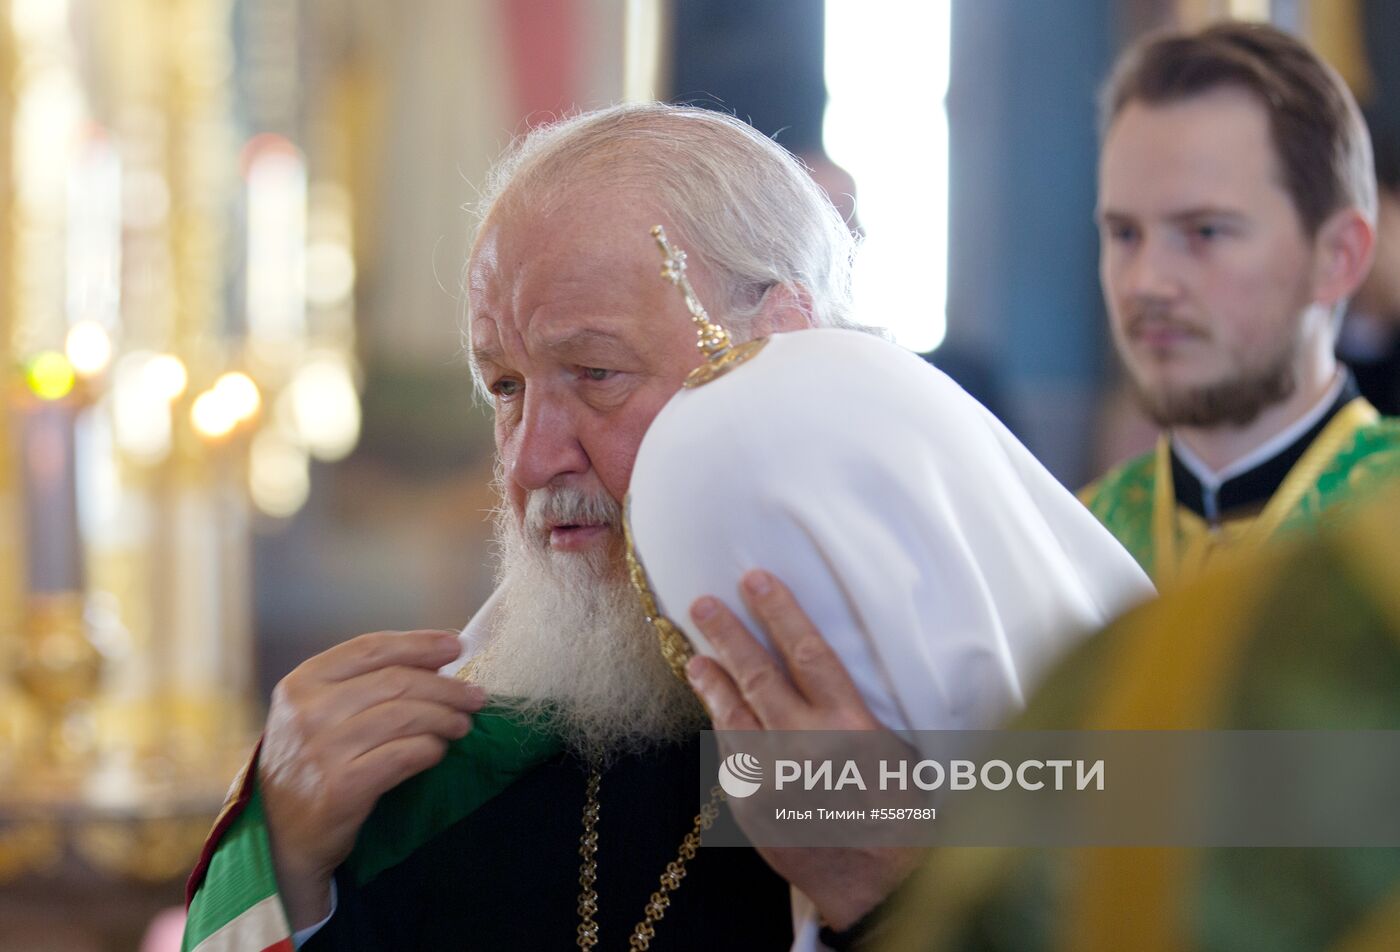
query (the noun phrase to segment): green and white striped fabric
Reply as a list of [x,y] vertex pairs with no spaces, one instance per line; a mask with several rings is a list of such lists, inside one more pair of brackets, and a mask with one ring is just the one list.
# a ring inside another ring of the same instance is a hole
[[[408,857],[412,852],[490,800],[526,772],[559,752],[559,742],[547,733],[520,723],[503,712],[486,710],[476,714],[472,732],[450,746],[442,762],[383,795],[361,830],[354,850],[342,868],[362,884]],[[254,782],[239,783],[230,807],[215,826],[205,857],[191,879],[189,911],[183,946],[184,952],[291,952],[292,933],[279,898],[261,798]]]
[[219,840],[204,876],[204,882],[190,906],[183,947],[188,952],[286,952],[292,949],[291,932],[278,895],[261,800],[256,791]]

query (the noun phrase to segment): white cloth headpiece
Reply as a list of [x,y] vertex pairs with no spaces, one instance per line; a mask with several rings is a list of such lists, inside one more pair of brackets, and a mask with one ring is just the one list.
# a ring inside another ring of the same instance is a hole
[[[703,655],[713,651],[689,617],[689,604],[704,594],[721,598],[761,640],[765,636],[738,596],[737,582],[748,569],[766,568],[786,584],[840,657],[876,719],[895,730],[990,728],[1022,705],[1039,675],[1087,634],[1155,592],[1148,578],[1122,546],[985,408],[921,358],[868,334],[824,328],[776,335],[755,358],[702,386],[680,391],[658,415],[639,446],[629,492],[629,522],[634,546],[660,610]],[[809,899],[793,890],[794,950],[819,949],[817,915]]]
[[766,568],[787,584],[846,665],[875,717],[894,730],[989,728],[1021,704],[1038,674],[1080,638],[1154,593],[1148,578],[1118,542],[993,416],[942,373],[897,345],[854,331],[823,329],[776,335],[754,360],[703,386],[679,392],[658,415],[641,443],[631,479],[629,513],[634,544],[662,613],[681,627],[699,653],[713,653],[687,612],[696,597],[717,595],[762,638],[738,595],[737,581],[747,569]]

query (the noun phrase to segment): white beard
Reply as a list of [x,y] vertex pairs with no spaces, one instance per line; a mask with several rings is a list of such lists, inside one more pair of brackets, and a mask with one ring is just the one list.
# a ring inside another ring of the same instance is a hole
[[[530,494],[524,528],[505,505],[497,510],[495,520],[501,579],[507,580],[488,647],[479,656],[471,677],[490,692],[494,704],[505,704],[520,716],[545,722],[573,750],[588,759],[602,762],[695,733],[708,723],[699,699],[671,671],[626,576],[623,560],[620,506],[608,496],[590,497],[575,489],[541,489]],[[556,552],[549,548],[548,522],[606,523],[613,533],[613,543],[606,550],[586,553]]]

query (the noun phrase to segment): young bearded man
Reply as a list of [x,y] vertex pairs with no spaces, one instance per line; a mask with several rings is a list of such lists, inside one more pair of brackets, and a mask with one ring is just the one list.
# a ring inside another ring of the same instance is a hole
[[1125,463],[1083,491],[1082,498],[1162,587],[1196,573],[1221,548],[1254,546],[1277,533],[1313,523],[1321,512],[1400,472],[1400,423],[1379,417],[1332,354],[1341,310],[1365,277],[1373,259],[1377,198],[1369,137],[1354,101],[1337,74],[1297,40],[1267,25],[1226,23],[1195,33],[1154,37],[1125,53],[1105,89],[1098,214],[1101,237],[1101,276],[1115,345],[1143,407],[1164,430],[1155,451]]

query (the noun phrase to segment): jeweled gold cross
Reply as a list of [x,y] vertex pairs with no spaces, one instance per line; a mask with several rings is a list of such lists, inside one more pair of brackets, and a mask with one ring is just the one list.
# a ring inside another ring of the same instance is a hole
[[710,359],[719,358],[732,348],[732,341],[727,331],[721,326],[713,322],[696,295],[686,275],[686,255],[684,251],[671,246],[661,225],[657,225],[650,229],[664,256],[662,276],[680,289],[692,319],[697,327],[697,347]]

